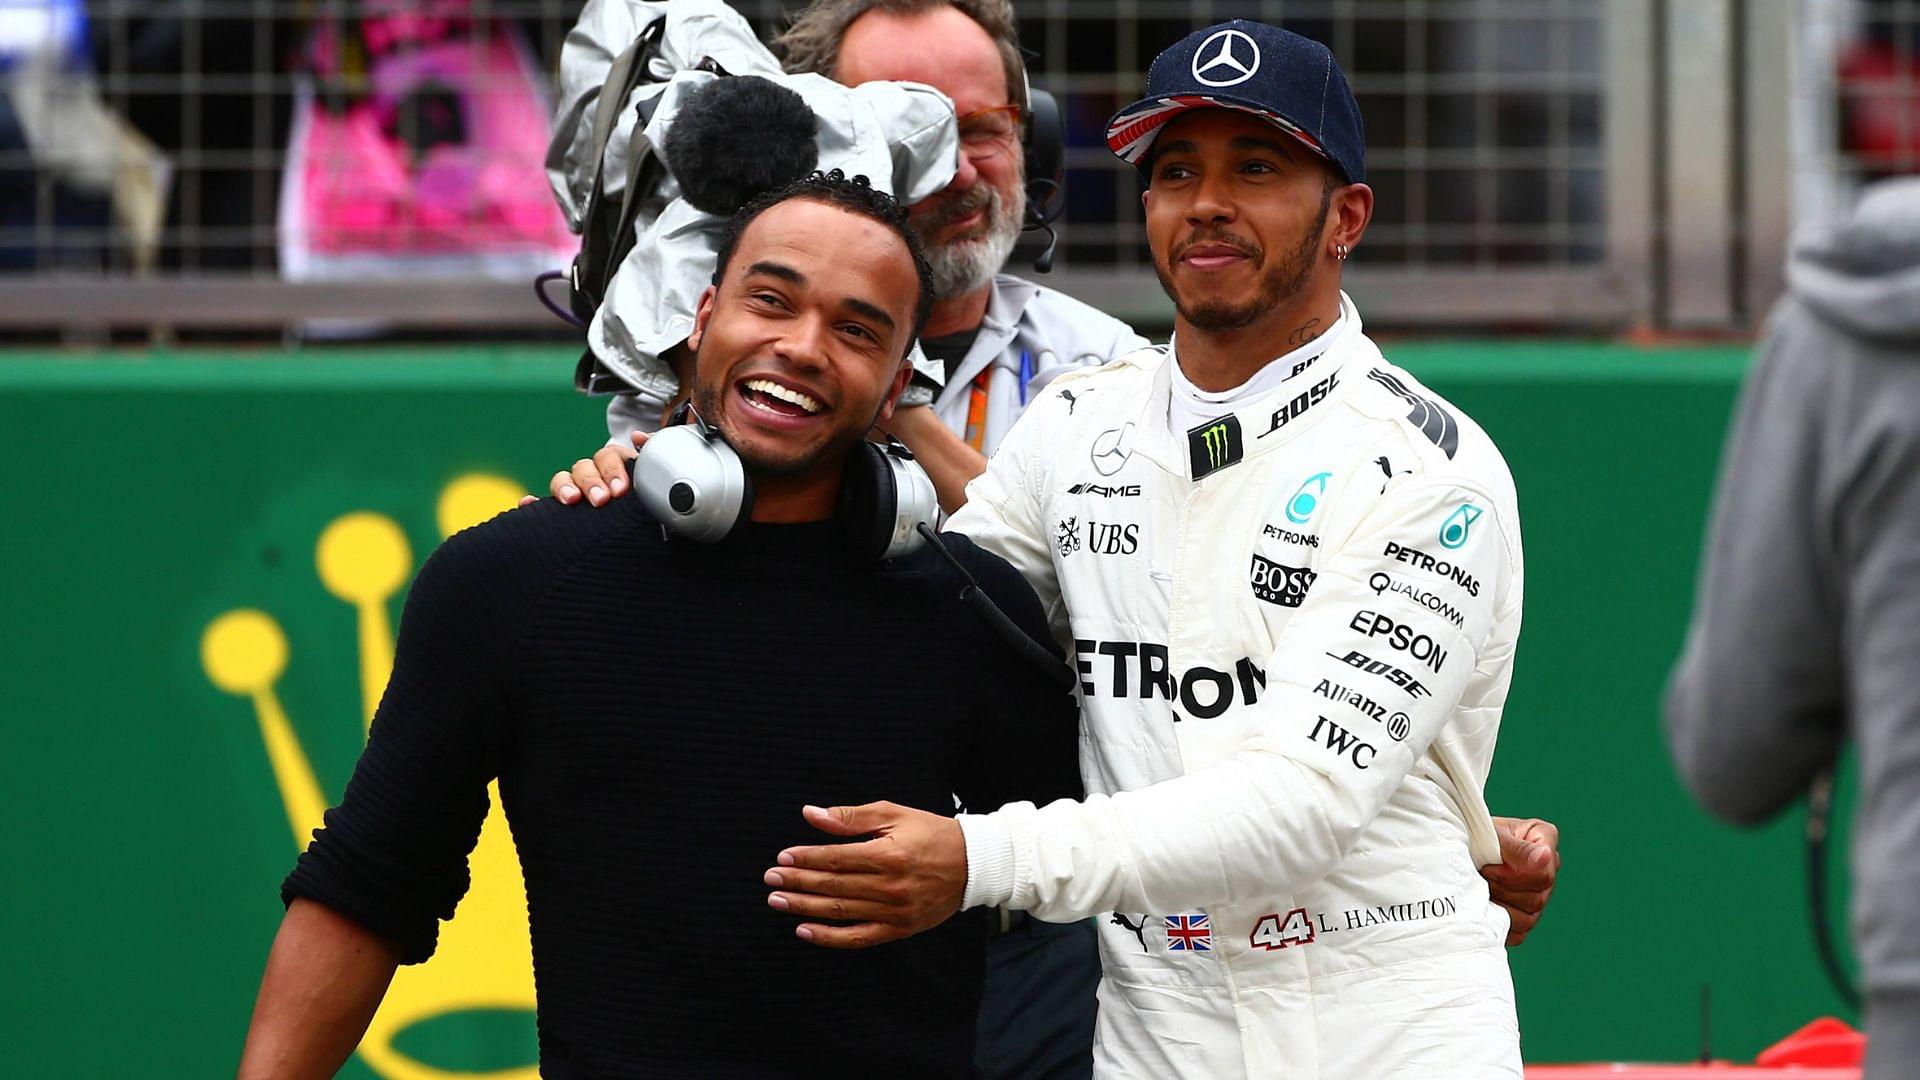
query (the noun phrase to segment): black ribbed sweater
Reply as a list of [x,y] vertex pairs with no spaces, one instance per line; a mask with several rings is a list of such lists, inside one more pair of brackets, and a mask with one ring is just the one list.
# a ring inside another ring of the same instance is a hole
[[[857,952],[828,951],[793,937],[799,919],[769,909],[761,876],[785,845],[826,841],[800,818],[803,804],[849,805],[884,799],[950,814],[956,793],[971,807],[1076,794],[1076,721],[1071,698],[1050,689],[959,601],[960,578],[930,550],[880,567],[854,563],[837,523],[748,527],[716,546],[666,539],[631,496],[601,510],[542,502],[456,535],[422,567],[405,604],[392,676],[345,796],[283,886],[284,898],[309,897],[402,944],[407,962],[423,961],[468,884],[466,861],[487,808],[486,782],[497,775],[527,883],[545,1077],[923,1077],[968,1075],[979,996],[984,927],[966,914],[911,940]],[[1046,641],[1039,601],[1007,564],[955,536],[947,543],[1016,624]]]

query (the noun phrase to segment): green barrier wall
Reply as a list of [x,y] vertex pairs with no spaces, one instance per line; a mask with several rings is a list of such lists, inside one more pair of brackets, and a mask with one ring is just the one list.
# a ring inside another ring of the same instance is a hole
[[[279,355],[0,356],[5,601],[0,633],[0,796],[8,825],[0,873],[0,932],[8,977],[0,985],[0,1073],[13,1076],[204,1077],[231,1074],[280,906],[276,892],[306,822],[341,791],[363,738],[367,689],[383,677],[406,578],[446,530],[485,514],[599,442],[598,405],[567,392],[571,356],[555,349],[471,349]],[[1699,1053],[1699,987],[1712,984],[1715,1050],[1740,1059],[1837,1002],[1818,972],[1808,929],[1796,821],[1746,835],[1708,823],[1677,788],[1658,733],[1657,695],[1683,630],[1712,473],[1745,353],[1741,348],[1647,351],[1549,341],[1529,344],[1390,344],[1387,352],[1480,420],[1504,449],[1519,484],[1528,559],[1527,622],[1490,798],[1498,812],[1548,817],[1562,825],[1567,866],[1547,922],[1513,957],[1529,1060],[1686,1059]],[[403,1080],[483,1073],[526,1078],[533,1056],[522,915],[509,870],[493,875],[461,909],[474,947],[437,976],[415,974],[383,1016],[380,1038],[343,1075]]]

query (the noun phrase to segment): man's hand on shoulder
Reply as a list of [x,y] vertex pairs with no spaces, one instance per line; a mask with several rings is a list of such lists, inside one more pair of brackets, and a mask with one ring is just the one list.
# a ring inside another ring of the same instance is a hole
[[776,867],[767,871],[763,881],[776,889],[767,900],[772,908],[811,919],[827,919],[854,923],[838,927],[807,921],[795,930],[800,938],[830,948],[862,948],[911,936],[941,924],[959,909],[966,880],[966,846],[960,827],[954,819],[885,802],[853,807],[806,807],[802,814],[813,827],[838,836],[871,837],[863,842],[789,848],[779,854]]
[[[636,430],[630,432],[631,448],[614,445],[604,446],[591,457],[577,460],[570,470],[557,471],[550,480],[550,495],[563,504],[571,505],[580,501],[584,491],[587,502],[594,507],[602,507],[626,492],[628,484],[626,462],[635,457],[649,437],[646,433]],[[538,501],[538,496],[526,495],[518,504],[523,507]]]
[[1537,924],[1550,899],[1561,863],[1558,850],[1559,830],[1553,823],[1538,819],[1516,819],[1495,817],[1494,822],[1500,843],[1502,863],[1481,868],[1481,875],[1488,881],[1491,899],[1508,911],[1511,921],[1506,945],[1518,946]]

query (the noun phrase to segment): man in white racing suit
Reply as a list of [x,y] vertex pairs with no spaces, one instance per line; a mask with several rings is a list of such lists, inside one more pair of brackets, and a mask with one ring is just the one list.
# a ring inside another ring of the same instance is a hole
[[1013,562],[1038,589],[1081,677],[1084,799],[947,819],[885,804],[806,811],[823,831],[873,840],[785,850],[766,874],[774,907],[814,919],[796,932],[826,947],[860,947],[918,932],[963,907],[1001,904],[1055,921],[1101,916],[1103,960],[1095,1074],[1108,1077],[1519,1078],[1518,1022],[1502,943],[1509,926],[1477,869],[1501,857],[1483,797],[1520,623],[1523,575],[1515,490],[1499,450],[1469,418],[1382,358],[1338,284],[1340,267],[1372,216],[1358,106],[1324,46],[1261,24],[1237,21],[1194,33],[1154,61],[1145,99],[1114,117],[1108,143],[1148,174],[1147,220],[1156,267],[1179,313],[1173,344],[1059,378],[1010,432],[950,526]]

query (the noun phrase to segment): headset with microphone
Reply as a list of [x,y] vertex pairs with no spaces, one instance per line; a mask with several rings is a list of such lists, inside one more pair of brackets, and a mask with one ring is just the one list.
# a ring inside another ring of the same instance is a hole
[[[933,525],[940,510],[933,482],[907,447],[890,437],[885,445],[863,440],[850,451],[844,471],[837,516],[857,554],[876,563],[908,555],[929,543],[960,575],[964,583],[959,597],[991,630],[1065,693],[1077,680],[1070,668],[1005,615],[941,541]],[[702,543],[718,543],[750,519],[754,497],[751,479],[739,455],[688,401],[676,409],[669,426],[650,437],[630,464],[633,491],[649,514],[671,533]]]
[[[1025,166],[1026,207],[1021,233],[1010,255],[1010,261],[1030,263],[1037,273],[1050,273],[1058,240],[1053,224],[1064,208],[1065,123],[1060,105],[1051,93],[1034,88],[1026,77],[1023,63],[1023,100],[1021,104],[1025,117],[1021,139]],[[1032,57],[1023,54],[1023,62]]]

